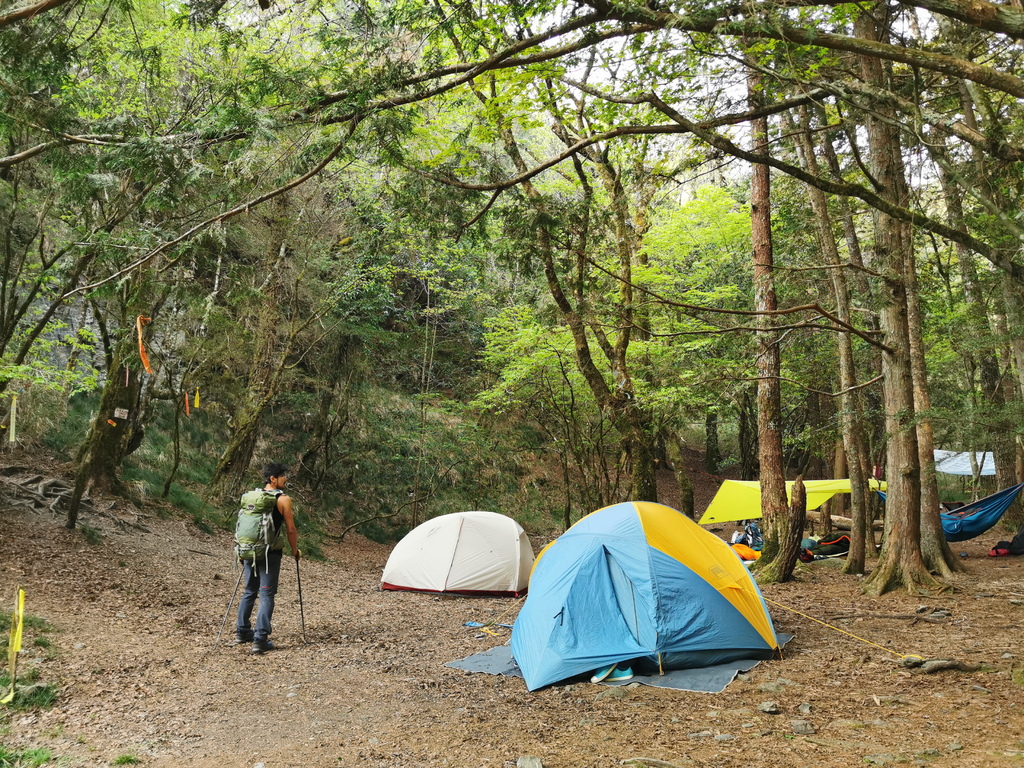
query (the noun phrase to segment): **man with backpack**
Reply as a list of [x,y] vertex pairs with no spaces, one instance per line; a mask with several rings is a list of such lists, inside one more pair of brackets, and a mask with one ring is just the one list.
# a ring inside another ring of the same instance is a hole
[[[273,649],[273,643],[269,639],[272,629],[271,622],[286,538],[297,562],[300,554],[297,544],[297,531],[294,523],[291,498],[283,493],[287,480],[287,467],[278,463],[269,463],[263,468],[264,488],[247,492],[242,496],[235,536],[235,553],[242,565],[245,589],[239,603],[235,639],[236,644],[252,642],[252,653],[261,654]],[[251,626],[250,618],[258,596],[259,604],[255,629]]]

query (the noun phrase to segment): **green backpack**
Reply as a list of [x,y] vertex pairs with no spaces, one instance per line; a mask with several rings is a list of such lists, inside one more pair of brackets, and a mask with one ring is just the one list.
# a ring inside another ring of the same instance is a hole
[[241,498],[241,507],[238,512],[235,535],[235,552],[237,559],[255,564],[259,557],[268,560],[268,552],[278,548],[279,532],[273,521],[273,513],[276,508],[278,496],[283,492],[279,490],[271,492],[260,488],[243,494]]

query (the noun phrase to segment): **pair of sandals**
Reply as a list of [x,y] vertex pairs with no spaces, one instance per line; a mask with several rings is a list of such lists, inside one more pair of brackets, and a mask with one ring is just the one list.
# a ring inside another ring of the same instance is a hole
[[619,668],[617,663],[615,663],[597,670],[590,680],[591,683],[610,682],[624,682],[630,680],[634,677],[631,667],[625,667]]

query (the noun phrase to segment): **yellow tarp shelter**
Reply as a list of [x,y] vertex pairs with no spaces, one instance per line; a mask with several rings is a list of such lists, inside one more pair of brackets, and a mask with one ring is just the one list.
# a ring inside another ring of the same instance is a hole
[[[714,523],[762,518],[760,481],[748,481],[725,480],[708,508],[698,522],[703,525]],[[816,509],[837,493],[851,493],[850,479],[836,480],[805,480],[804,485],[806,490],[808,511]],[[885,490],[887,485],[884,481],[872,480],[868,482],[872,489]],[[786,486],[787,498],[791,498],[794,481],[787,481]]]

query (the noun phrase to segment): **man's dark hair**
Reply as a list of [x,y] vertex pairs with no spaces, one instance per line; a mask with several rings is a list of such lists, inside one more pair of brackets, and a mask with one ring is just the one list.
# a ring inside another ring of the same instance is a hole
[[269,483],[272,477],[286,476],[288,471],[288,467],[280,463],[276,463],[272,462],[265,465],[263,468],[262,472],[265,482]]

